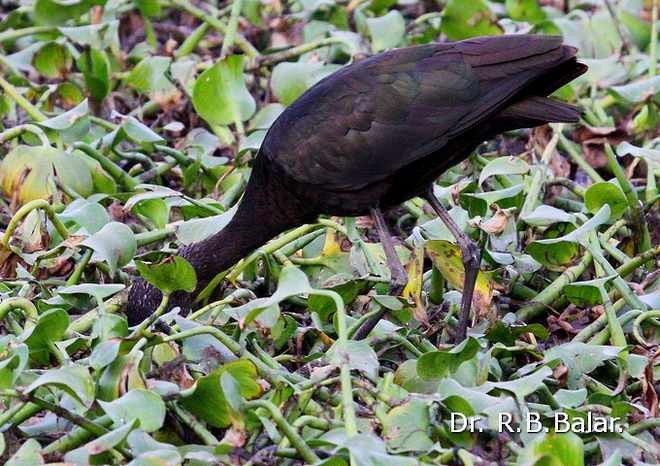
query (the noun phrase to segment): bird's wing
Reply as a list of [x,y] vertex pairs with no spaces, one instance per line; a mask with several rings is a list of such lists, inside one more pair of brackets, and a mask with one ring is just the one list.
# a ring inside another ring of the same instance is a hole
[[351,65],[325,79],[308,91],[284,112],[271,128],[262,146],[262,153],[297,181],[336,191],[355,190],[384,179],[403,167],[442,148],[448,140],[465,132],[500,110],[529,83],[574,55],[574,49],[562,46],[560,38],[519,35],[476,39],[448,44],[435,44],[391,51]]

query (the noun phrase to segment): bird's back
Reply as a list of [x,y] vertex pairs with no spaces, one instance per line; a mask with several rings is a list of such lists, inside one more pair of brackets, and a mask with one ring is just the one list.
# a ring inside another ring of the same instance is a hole
[[[383,180],[410,165],[432,154],[436,154],[452,140],[459,137],[527,95],[534,96],[534,83],[538,91],[546,95],[578,74],[569,63],[575,63],[575,49],[562,45],[559,37],[524,35],[477,38],[459,42],[418,46],[390,51],[353,64],[324,79],[309,90],[287,109],[272,126],[263,144],[261,157],[265,157],[297,182],[333,192],[355,191]],[[552,76],[555,71],[567,76]]]

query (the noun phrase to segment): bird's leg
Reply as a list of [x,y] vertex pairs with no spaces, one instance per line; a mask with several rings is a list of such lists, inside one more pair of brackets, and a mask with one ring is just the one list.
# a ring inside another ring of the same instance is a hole
[[[392,296],[399,296],[403,290],[408,281],[407,274],[394,248],[391,235],[387,226],[381,210],[378,208],[372,208],[371,213],[385,254],[386,260],[391,274],[389,293]],[[354,338],[356,340],[360,340],[366,337],[380,320],[385,312],[384,306],[379,312],[368,319],[362,325],[356,332]]]
[[454,237],[461,251],[464,268],[464,282],[460,312],[459,320],[456,337],[456,342],[463,341],[466,337],[469,317],[476,280],[479,271],[480,263],[480,250],[477,244],[466,235],[458,226],[451,217],[449,213],[442,205],[435,196],[431,187],[427,192],[425,197],[440,218],[447,227]]

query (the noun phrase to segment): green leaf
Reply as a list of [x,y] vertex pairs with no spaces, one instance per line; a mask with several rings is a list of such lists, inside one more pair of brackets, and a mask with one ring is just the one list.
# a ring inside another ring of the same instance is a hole
[[348,340],[344,346],[339,341],[335,342],[327,352],[326,357],[329,363],[337,365],[347,362],[350,369],[360,370],[375,380],[378,374],[379,364],[378,357],[373,349],[365,340],[360,341]]
[[575,223],[575,216],[557,208],[543,204],[536,207],[533,211],[526,215],[521,216],[522,220],[529,225],[536,226],[548,226],[557,223]]
[[660,92],[660,75],[652,78],[646,78],[627,84],[619,86],[613,86],[608,90],[613,96],[628,103],[639,103],[658,95]]
[[87,0],[36,0],[33,7],[34,11],[35,22],[44,25],[61,25],[71,19],[77,19],[89,10],[92,6],[92,2]]
[[474,358],[479,350],[480,346],[476,339],[470,337],[459,345],[448,349],[424,353],[417,361],[417,373],[422,379],[429,380],[438,379],[446,376],[456,371],[461,364]]
[[568,377],[567,382],[568,388],[577,388],[584,383],[583,375],[591,372],[608,360],[616,359],[621,351],[621,348],[610,346],[591,345],[580,342],[571,342],[549,348],[544,355],[544,362],[548,363],[554,360],[559,359],[568,369]]
[[495,16],[487,4],[484,0],[473,0],[466,2],[463,0],[449,0],[444,9],[442,18],[441,29],[447,36],[451,40],[460,40],[476,36],[482,36],[497,35],[502,33],[502,29],[497,25]]
[[618,156],[623,156],[629,154],[635,157],[639,157],[644,158],[655,163],[660,164],[660,150],[653,149],[645,147],[638,147],[633,145],[626,141],[622,141],[616,148],[616,152]]
[[19,203],[23,204],[35,199],[60,199],[61,195],[56,187],[55,179],[82,196],[89,196],[93,190],[92,178],[89,169],[79,158],[54,147],[18,145],[5,156],[0,164],[0,181],[3,191],[8,197],[17,199]]
[[62,213],[57,215],[73,232],[72,224],[75,224],[84,229],[87,234],[93,234],[99,231],[111,220],[105,208],[101,204],[84,199],[76,199],[68,205]]
[[520,453],[516,464],[519,466],[539,465],[537,466],[584,466],[584,445],[582,439],[577,435],[571,432],[565,433],[558,433],[550,432],[538,437]]
[[479,177],[478,185],[482,185],[487,178],[498,175],[520,175],[528,173],[530,169],[529,165],[521,158],[513,157],[499,157],[492,160],[483,168]]
[[393,48],[401,44],[405,35],[405,21],[401,13],[397,10],[392,10],[380,17],[370,18],[366,20],[367,29],[371,38],[371,44],[374,52],[380,52],[387,49]]
[[72,364],[55,369],[51,369],[44,372],[33,382],[25,389],[25,393],[30,393],[41,387],[48,386],[54,386],[64,391],[73,398],[80,402],[85,408],[90,408],[95,398],[95,384],[87,368],[79,365]]
[[523,21],[534,24],[544,21],[546,18],[546,14],[541,8],[536,0],[506,0],[506,5],[507,11],[512,19],[519,21]]
[[93,261],[105,261],[113,274],[119,268],[129,263],[137,251],[137,243],[134,233],[127,225],[117,222],[111,222],[106,225],[100,230],[84,240],[81,244],[94,250]]
[[489,341],[493,343],[501,343],[507,346],[513,346],[518,337],[525,334],[530,333],[543,340],[549,338],[550,334],[548,330],[543,325],[539,324],[515,325],[508,325],[498,319],[488,331],[486,336]]
[[171,58],[162,56],[153,56],[145,58],[133,68],[126,78],[126,84],[141,93],[146,94],[153,100],[161,100],[166,96],[171,94],[176,91],[176,87],[167,77],[167,73],[171,63]]
[[30,349],[30,357],[41,364],[47,364],[49,360],[50,347],[62,338],[68,328],[69,322],[69,316],[65,310],[58,308],[48,310],[41,314],[35,326],[27,328],[20,337]]
[[581,307],[589,307],[602,304],[604,303],[604,299],[607,295],[607,291],[605,285],[614,279],[616,275],[585,281],[574,282],[566,285],[563,290],[565,295],[571,303]]
[[433,446],[433,442],[429,436],[431,426],[428,401],[413,399],[403,404],[393,408],[382,418],[383,436],[386,440],[389,451],[398,453],[409,452],[426,452]]
[[128,392],[118,399],[109,402],[99,401],[100,406],[110,417],[117,428],[124,424],[133,424],[134,420],[138,420],[140,428],[146,432],[152,432],[161,428],[164,422],[166,411],[165,405],[160,396],[151,391],[143,389],[133,389]]
[[77,106],[55,117],[37,123],[41,126],[58,131],[63,131],[72,128],[79,120],[84,119],[89,115],[89,107],[87,99],[85,99]]
[[195,270],[189,262],[180,256],[173,256],[157,264],[149,264],[140,261],[136,261],[136,267],[142,277],[151,284],[159,289],[166,294],[170,294],[176,291],[182,290],[190,293],[194,291],[197,285],[197,278]]
[[277,64],[274,68],[271,77],[271,87],[275,96],[284,105],[288,106],[304,93],[309,88],[328,74],[336,69],[336,67],[324,66],[319,62],[283,62]]
[[102,101],[106,97],[110,91],[110,64],[107,56],[105,52],[95,48],[91,48],[81,53],[77,60],[77,66],[83,74],[86,87],[91,98],[98,102]]
[[192,100],[195,109],[210,125],[226,125],[241,121],[246,121],[254,114],[256,107],[254,99],[246,87],[243,72],[243,56],[234,55],[227,57],[202,73],[194,84]]
[[577,255],[577,244],[581,243],[585,239],[587,235],[594,231],[601,225],[609,220],[610,216],[610,207],[604,203],[595,215],[578,228],[567,234],[560,237],[534,241],[526,247],[526,252],[530,254],[534,259],[543,264],[550,267],[568,265]]
[[66,46],[56,42],[48,42],[33,56],[33,64],[37,71],[47,78],[65,78],[71,68],[73,61],[70,51]]
[[618,185],[610,182],[599,182],[591,185],[586,191],[584,197],[585,206],[590,213],[594,214],[599,211],[603,205],[608,205],[610,209],[610,215],[609,222],[611,223],[622,217],[628,208],[628,203],[625,195]]
[[46,463],[41,455],[41,445],[35,439],[27,439],[16,452],[5,464],[5,466],[34,466]]
[[135,424],[126,424],[95,439],[83,446],[69,452],[64,456],[64,460],[69,463],[84,465],[93,464],[108,464],[109,461],[98,460],[94,457],[99,457],[104,453],[109,451],[113,448],[117,446],[126,439],[127,435],[135,428]]
[[238,419],[231,417],[236,414],[229,404],[227,397],[220,382],[222,375],[226,373],[230,374],[237,382],[240,394],[244,398],[249,399],[254,398],[261,394],[261,386],[256,382],[257,374],[255,366],[248,360],[238,360],[223,365],[209,374],[198,379],[192,389],[192,393],[186,395],[181,400],[181,404],[192,413],[212,426],[222,428],[227,427]]
[[120,46],[118,34],[119,22],[117,19],[96,24],[68,27],[59,27],[58,30],[71,41],[83,46],[88,46],[95,49],[102,50],[108,48]]

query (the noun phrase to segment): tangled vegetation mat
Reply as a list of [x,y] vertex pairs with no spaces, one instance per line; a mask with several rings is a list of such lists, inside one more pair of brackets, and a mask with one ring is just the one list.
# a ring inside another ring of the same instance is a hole
[[[215,465],[511,465],[656,464],[660,458],[658,404],[660,302],[658,177],[660,166],[657,0],[293,0],[185,1],[181,0],[0,0],[0,228],[0,462],[9,466],[46,464]],[[127,287],[138,273],[167,293],[195,289],[196,277],[187,261],[167,259],[181,246],[205,238],[226,225],[250,175],[251,163],[273,119],[311,85],[353,60],[394,47],[514,32],[561,34],[589,67],[588,73],[559,91],[557,97],[583,107],[581,123],[512,132],[481,145],[475,154],[439,178],[434,191],[483,251],[469,339],[452,345],[464,269],[452,236],[425,202],[416,198],[385,214],[410,278],[400,298],[388,295],[389,272],[371,218],[324,218],[282,234],[225,272],[198,299],[198,309],[185,317],[171,312],[130,329],[123,313]],[[352,338],[359,324],[385,307],[386,315],[365,341]]]

